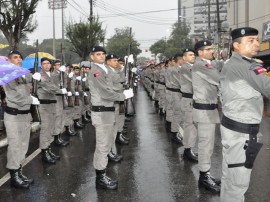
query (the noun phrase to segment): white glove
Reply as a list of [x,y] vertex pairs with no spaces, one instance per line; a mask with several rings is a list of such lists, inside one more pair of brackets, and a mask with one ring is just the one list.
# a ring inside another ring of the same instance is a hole
[[39,100],[35,97],[34,98],[31,94],[32,102],[32,104],[35,105],[39,105],[40,104]]
[[137,83],[136,82],[132,85],[137,86]]
[[67,96],[72,96],[72,93],[71,92],[67,92]]
[[123,94],[124,94],[126,99],[132,98],[134,96],[133,91],[134,90],[130,89],[128,90],[124,90]]
[[34,79],[38,81],[42,80],[41,79],[41,74],[37,72],[33,74],[32,77]]
[[62,93],[63,94],[67,94],[67,92],[66,88],[62,88],[64,89],[61,89]]
[[74,73],[72,72],[68,74],[68,77],[71,78],[73,77]]
[[84,92],[84,96],[88,96],[86,92]]
[[77,80],[81,81],[80,80],[82,79],[81,76],[77,76],[76,79]]
[[82,80],[84,83],[86,81],[86,77],[85,76]]
[[75,92],[75,96],[79,96],[79,92]]
[[64,66],[60,66],[59,71],[64,72],[66,71],[66,67]]

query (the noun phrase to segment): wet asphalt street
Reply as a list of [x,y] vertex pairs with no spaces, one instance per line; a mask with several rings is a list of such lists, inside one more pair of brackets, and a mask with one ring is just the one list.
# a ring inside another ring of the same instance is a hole
[[[114,179],[118,179],[119,183],[119,188],[115,191],[95,190],[95,172],[92,163],[95,146],[95,137],[94,128],[89,124],[80,132],[79,136],[70,138],[70,145],[65,148],[53,148],[54,152],[61,155],[61,160],[55,165],[44,165],[41,161],[41,156],[40,154],[28,163],[24,168],[24,174],[35,179],[35,184],[28,190],[21,190],[11,189],[9,185],[9,181],[0,187],[0,201],[7,202],[15,201],[22,202],[54,202],[71,201],[92,202],[96,201],[107,202],[139,201],[140,202],[168,202],[172,201],[187,202],[219,202],[219,196],[211,193],[203,189],[199,190],[197,184],[199,173],[197,164],[182,159],[183,147],[173,144],[170,140],[170,135],[166,133],[163,117],[158,114],[153,102],[148,97],[143,87],[139,86],[138,92],[135,101],[137,115],[128,123],[128,134],[131,143],[127,146],[118,146],[119,153],[124,156],[124,160],[119,164],[109,163],[107,174]],[[261,131],[264,135],[262,139],[264,145],[260,153],[257,158],[253,171],[250,187],[246,195],[246,202],[261,202],[270,201],[270,119],[265,116],[261,127]],[[216,139],[211,172],[213,176],[221,178],[221,162],[222,162],[220,133],[217,129]],[[0,155],[0,178],[4,176],[7,172],[5,167],[6,161],[6,152],[3,148]],[[29,154],[33,153],[38,147],[38,135],[33,135],[31,139],[31,145],[29,150]]]

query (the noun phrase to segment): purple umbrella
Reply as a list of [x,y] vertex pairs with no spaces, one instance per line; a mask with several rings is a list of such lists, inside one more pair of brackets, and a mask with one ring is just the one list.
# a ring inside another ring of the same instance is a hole
[[30,71],[26,69],[15,65],[7,61],[0,58],[0,85],[4,85],[15,79],[20,77],[29,73]]

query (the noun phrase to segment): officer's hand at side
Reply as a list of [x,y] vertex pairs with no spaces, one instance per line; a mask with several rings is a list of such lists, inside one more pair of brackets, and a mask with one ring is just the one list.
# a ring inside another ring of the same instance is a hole
[[64,72],[66,71],[66,67],[64,66],[60,66],[59,71]]
[[82,79],[81,76],[77,76],[76,79],[77,80],[81,81],[80,80]]
[[38,99],[38,98],[31,96],[32,100],[32,104],[35,105],[39,105],[40,103]]
[[72,96],[72,93],[71,92],[67,92],[67,96]]
[[38,81],[42,80],[41,79],[41,74],[37,72],[33,74],[32,77],[34,79]]
[[62,93],[63,94],[67,94],[67,92],[66,88],[62,88],[64,89],[61,89]]
[[83,82],[87,81],[86,80],[86,77],[82,79]]
[[86,92],[84,92],[84,96],[88,96]]
[[134,96],[133,92],[129,90],[124,90],[123,94],[125,95],[125,99],[128,99]]
[[75,96],[79,96],[79,92],[75,92]]

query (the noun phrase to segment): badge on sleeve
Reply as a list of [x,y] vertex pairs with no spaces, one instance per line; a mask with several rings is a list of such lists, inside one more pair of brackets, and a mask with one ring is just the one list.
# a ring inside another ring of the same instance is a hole
[[266,72],[266,70],[267,69],[263,68],[262,64],[258,63],[253,63],[250,68],[250,70],[253,70],[256,75],[258,75],[262,74]]
[[99,71],[98,73],[97,71],[95,74],[94,72],[94,77],[99,77],[100,75]]
[[207,63],[205,66],[208,68],[212,68],[212,64]]

